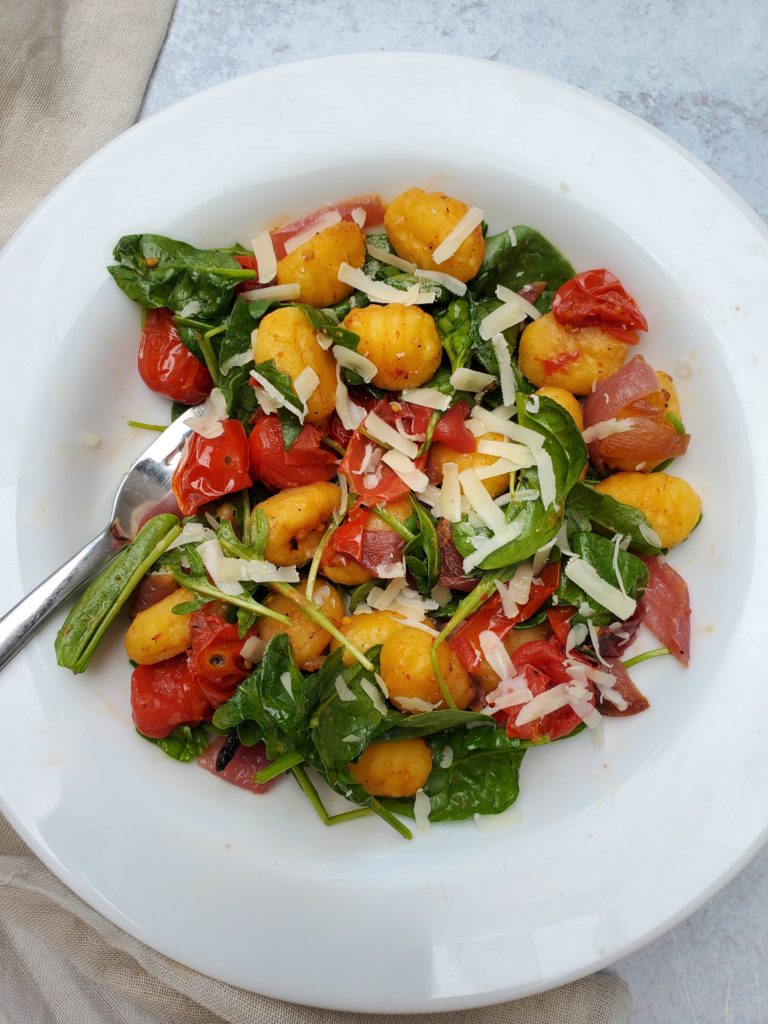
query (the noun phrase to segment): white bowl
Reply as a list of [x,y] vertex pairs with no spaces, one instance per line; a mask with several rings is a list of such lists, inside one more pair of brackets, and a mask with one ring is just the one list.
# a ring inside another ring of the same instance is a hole
[[[129,718],[129,669],[116,630],[85,676],[74,677],[54,665],[55,620],[0,677],[0,806],[38,855],[74,890],[107,917],[162,952],[209,975],[273,996],[347,1010],[414,1011],[467,1007],[530,994],[597,969],[640,946],[691,912],[741,868],[766,837],[768,749],[765,736],[766,574],[765,344],[766,228],[723,183],[670,140],[618,108],[557,82],[497,64],[434,55],[372,54],[325,59],[271,69],[215,87],[137,125],[88,161],[48,198],[8,245],[0,261],[7,416],[0,493],[3,600],[12,603],[102,527],[121,471],[150,439],[126,426],[127,418],[165,421],[167,405],[144,388],[135,371],[138,313],[103,270],[119,235],[143,230],[163,232],[204,246],[250,239],[259,228],[355,193],[378,190],[390,198],[406,186],[440,187],[484,209],[492,231],[523,222],[540,229],[581,269],[606,265],[621,278],[651,322],[640,349],[652,364],[676,375],[692,449],[675,467],[704,497],[704,522],[671,560],[689,581],[693,607],[693,655],[688,672],[666,658],[637,667],[635,677],[653,708],[636,719],[608,721],[602,751],[586,736],[528,753],[522,771],[519,825],[489,835],[466,823],[437,826],[408,844],[374,819],[325,830],[290,780],[260,798],[225,785],[191,765],[179,765],[136,737]],[[78,442],[82,431],[101,436],[96,450]]]

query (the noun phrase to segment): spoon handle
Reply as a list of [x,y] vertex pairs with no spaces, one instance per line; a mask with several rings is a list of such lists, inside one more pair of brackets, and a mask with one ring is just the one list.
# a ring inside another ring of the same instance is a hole
[[37,631],[49,615],[86,583],[127,542],[116,540],[109,526],[45,580],[0,619],[0,669],[18,653]]

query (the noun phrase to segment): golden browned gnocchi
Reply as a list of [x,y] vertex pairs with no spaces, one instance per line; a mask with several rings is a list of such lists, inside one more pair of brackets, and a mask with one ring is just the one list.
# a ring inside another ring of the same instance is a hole
[[319,380],[318,385],[307,401],[306,422],[313,424],[323,423],[333,411],[335,404],[336,374],[336,363],[330,351],[323,350],[317,341],[316,333],[302,309],[286,307],[269,312],[262,320],[252,337],[252,350],[256,364],[273,359],[278,370],[285,374],[294,382],[305,368],[310,368],[316,373]]
[[469,281],[478,273],[485,254],[485,243],[481,226],[477,226],[449,258],[438,264],[434,262],[433,253],[468,211],[469,207],[464,203],[441,192],[426,193],[421,188],[410,188],[390,203],[385,214],[384,222],[387,234],[398,255],[424,269],[446,273],[463,282]]
[[372,305],[351,310],[342,322],[345,328],[359,335],[358,351],[372,361],[378,368],[372,382],[378,387],[395,391],[418,387],[433,377],[442,359],[442,343],[433,318],[419,307],[393,303],[386,305]]
[[[503,640],[504,647],[509,655],[513,654],[518,648],[529,642],[536,640],[544,640],[550,635],[550,631],[546,625],[540,625],[521,629],[512,629]],[[499,686],[499,676],[486,660],[483,660],[477,669],[472,672],[472,678],[478,682],[486,692],[491,692]]]
[[415,795],[425,784],[432,768],[432,758],[429,748],[423,739],[419,738],[369,744],[356,763],[350,763],[348,767],[353,779],[372,796],[402,798]]
[[622,367],[626,357],[627,344],[597,327],[570,328],[557,322],[551,312],[528,324],[521,335],[518,352],[518,361],[521,372],[537,387],[552,386],[580,396],[589,395],[595,386]]
[[191,644],[191,613],[174,614],[173,608],[193,599],[194,595],[184,588],[179,588],[162,600],[140,612],[133,619],[125,635],[124,642],[127,655],[133,661],[140,665],[151,665],[173,657],[185,651]]
[[[381,610],[363,614],[346,616],[341,620],[340,630],[358,649],[364,652],[371,648],[379,645],[405,628],[402,618],[387,610]],[[344,662],[350,665],[354,663],[354,659],[347,650],[344,655]],[[334,639],[331,645],[333,650],[339,646],[339,642]]]
[[365,241],[362,231],[356,223],[346,220],[324,229],[278,262],[277,271],[277,284],[295,283],[301,287],[300,302],[317,307],[327,307],[347,297],[353,291],[352,287],[338,280],[339,265],[344,262],[355,268],[362,268],[365,257]]
[[661,472],[648,474],[640,472],[620,472],[596,484],[596,490],[643,512],[659,538],[662,548],[673,547],[686,539],[698,522],[701,514],[701,498],[685,480]]
[[317,483],[300,487],[287,488],[271,496],[257,506],[267,517],[269,533],[265,551],[265,559],[279,566],[302,565],[310,559],[320,541],[335,507],[339,504],[341,491],[338,485],[330,483]]
[[[285,633],[290,641],[298,667],[303,670],[316,667],[315,663],[331,642],[331,634],[308,618],[296,603],[280,593],[272,593],[263,601],[266,606],[285,615],[289,620],[289,624],[285,625],[270,618],[263,617],[258,620],[257,632],[260,639],[266,644],[276,635]],[[327,583],[321,582],[314,587],[312,600],[336,627],[341,623],[344,612],[343,602],[337,590]],[[299,594],[306,596],[306,579],[295,588]]]
[[[430,634],[411,626],[406,626],[384,640],[380,657],[381,674],[389,691],[390,701],[401,710],[412,711],[408,706],[408,698],[438,706],[445,706],[433,668],[430,656],[433,640]],[[473,692],[468,673],[457,656],[449,647],[443,645],[438,648],[437,661],[447,687],[458,709],[465,709],[472,700]]]
[[[499,461],[499,457],[495,455],[484,454],[478,451],[467,453],[460,453],[440,442],[434,442],[430,449],[428,459],[428,472],[431,478],[442,484],[444,467],[448,463],[453,463],[457,465],[459,473],[467,469],[477,470],[495,463]],[[495,498],[509,490],[510,482],[510,473],[504,473],[481,481],[491,496]],[[490,432],[478,438],[478,444],[482,441],[495,441],[502,442],[506,440],[501,434]]]
[[568,412],[578,427],[579,430],[583,432],[584,428],[584,421],[582,407],[578,401],[571,392],[559,387],[549,386],[542,386],[534,394],[546,397],[555,402]]

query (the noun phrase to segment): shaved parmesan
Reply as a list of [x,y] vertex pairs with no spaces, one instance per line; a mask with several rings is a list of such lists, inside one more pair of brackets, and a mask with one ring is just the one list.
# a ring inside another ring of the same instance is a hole
[[406,572],[404,564],[402,562],[382,563],[375,566],[374,574],[377,578],[384,579],[392,579],[404,577]]
[[483,815],[485,814],[474,813],[473,818],[477,829],[482,832],[492,832],[504,830],[515,825],[521,824],[524,819],[523,811],[513,806],[506,810],[497,814]]
[[334,680],[334,684],[337,694],[342,702],[351,702],[357,699],[355,695],[351,690],[342,675],[338,674]]
[[439,632],[425,623],[409,616],[402,618],[402,624],[419,630],[435,637],[439,636]]
[[478,452],[482,454],[493,455],[497,457],[514,463],[516,468],[527,468],[536,464],[531,450],[528,446],[512,442],[489,440],[480,440],[477,447]]
[[262,374],[254,369],[250,370],[250,377],[255,381],[270,400],[278,407],[284,407],[294,414],[299,421],[303,423],[306,411],[303,407],[301,410],[292,402]]
[[496,297],[503,302],[516,303],[524,310],[527,316],[534,320],[540,318],[542,314],[534,305],[517,293],[502,285],[498,285],[496,289]]
[[257,636],[252,636],[246,639],[239,653],[244,660],[252,664],[258,664],[261,660],[266,643]]
[[438,265],[444,262],[454,255],[460,246],[483,221],[484,213],[478,208],[472,205],[435,249],[432,255],[433,262]]
[[307,411],[307,403],[309,399],[319,386],[320,380],[315,370],[310,367],[305,367],[297,377],[294,382],[294,389],[297,396],[304,406],[304,414],[306,417]]
[[285,250],[286,256],[309,241],[316,235],[329,227],[341,222],[342,218],[338,210],[334,210],[323,213],[304,229],[293,236],[285,242]]
[[431,802],[424,790],[420,788],[415,795],[413,808],[414,814],[414,818],[418,831],[424,833],[429,831],[431,827],[429,817],[431,810]]
[[469,573],[483,562],[485,558],[519,536],[524,526],[520,520],[516,520],[505,525],[503,529],[490,538],[481,542],[477,547],[475,551],[463,560],[464,572]]
[[252,290],[240,293],[240,297],[247,301],[290,301],[297,300],[300,296],[300,285],[296,283],[286,283]]
[[392,580],[383,591],[379,588],[372,588],[367,597],[367,603],[377,610],[387,610],[400,592],[406,585],[405,579],[396,578]]
[[221,364],[220,369],[221,373],[225,374],[235,367],[242,366],[255,359],[251,350],[247,350],[243,352],[235,354]]
[[465,422],[465,426],[474,437],[478,438],[483,436],[487,433],[487,429],[479,419],[470,416]]
[[626,419],[621,419],[611,418],[595,424],[582,432],[582,436],[585,443],[589,443],[596,440],[601,440],[605,438],[631,430],[635,425],[635,420],[630,418]]
[[513,228],[509,228],[507,231],[508,236],[510,240],[510,243],[513,247],[517,245],[517,240],[515,232]]
[[506,520],[504,514],[499,507],[495,505],[489,493],[478,477],[476,472],[471,468],[460,472],[459,477],[462,491],[481,520],[492,532],[497,533],[504,528]]
[[496,583],[497,590],[501,598],[504,614],[509,618],[515,618],[518,614],[520,608],[528,602],[533,579],[533,565],[531,561],[521,563],[517,568],[513,576],[506,584]]
[[185,426],[189,426],[193,432],[207,439],[212,439],[222,435],[225,431],[222,423],[227,417],[226,399],[218,388],[214,388],[204,404],[199,414],[194,414],[183,421]]
[[377,673],[375,673],[374,677],[377,684],[385,697],[389,699],[389,693],[388,688],[385,681],[381,675]]
[[342,738],[342,742],[353,744],[354,743],[358,743],[361,741],[361,737],[355,734],[349,734]]
[[78,435],[78,440],[83,444],[89,447],[94,448],[100,444],[100,436],[86,432],[80,432]]
[[368,679],[363,678],[360,683],[361,687],[369,698],[377,711],[384,717],[387,715],[387,708],[382,698],[381,692],[377,686]]
[[364,428],[373,438],[400,453],[412,459],[418,455],[419,447],[411,440],[406,438],[374,412],[369,412],[364,421]]
[[326,352],[333,344],[333,339],[323,331],[318,330],[315,335],[318,346]]
[[450,396],[441,392],[434,388],[425,387],[402,391],[402,399],[407,402],[433,409],[443,411],[447,410],[450,405]]
[[432,281],[441,285],[454,294],[460,297],[465,296],[467,289],[467,285],[458,279],[448,274],[430,270],[415,269],[413,272],[418,279]]
[[359,374],[367,384],[369,383],[378,372],[378,367],[373,362],[363,355],[355,350],[339,345],[333,345],[332,353],[338,364],[345,368],[353,371]]
[[499,368],[499,377],[504,405],[511,406],[515,400],[516,390],[516,384],[508,346],[503,334],[499,333],[493,336],[492,344]]
[[437,603],[439,607],[443,607],[451,601],[452,595],[450,588],[442,585],[437,585],[432,590],[430,595]]
[[201,307],[200,302],[196,300],[193,300],[188,303],[179,311],[178,316],[183,319],[195,316],[200,313]]
[[412,275],[417,268],[416,264],[401,258],[389,252],[385,249],[369,244],[365,247],[369,255],[380,262],[393,266]]
[[215,535],[213,531],[199,523],[191,522],[187,522],[183,527],[181,532],[166,550],[169,551],[189,543],[200,543],[206,540],[215,539]]
[[283,582],[294,583],[299,582],[298,570],[294,567],[279,567],[267,561],[226,557],[223,552],[217,539],[208,539],[201,543],[196,549],[215,585],[224,592],[230,595],[235,595],[241,592],[240,581],[247,581],[259,583],[274,582]]
[[589,688],[581,684],[575,682],[560,684],[535,696],[522,707],[515,720],[515,726],[521,727],[558,710],[575,701],[589,701],[591,694]]
[[483,340],[488,340],[523,321],[526,317],[525,311],[518,305],[514,303],[504,303],[481,320],[479,330],[480,335]]
[[458,523],[461,519],[461,493],[460,489],[458,465],[450,462],[443,465],[443,481],[437,509],[441,517],[452,523]]
[[661,547],[662,545],[661,540],[655,530],[648,524],[643,522],[639,526],[639,531],[645,540],[650,544],[657,547]]
[[341,374],[341,367],[337,364],[336,368],[337,382],[335,397],[335,409],[345,430],[356,430],[365,419],[366,411],[363,407],[357,405],[350,399],[348,391]]
[[446,745],[441,754],[439,760],[439,766],[442,768],[448,768],[453,761],[454,754],[452,746]]
[[362,207],[354,207],[350,212],[351,219],[362,229],[364,228],[367,220],[367,211]]
[[339,281],[365,293],[371,301],[384,304],[397,303],[404,305],[424,304],[433,303],[436,298],[436,292],[422,289],[418,283],[405,290],[398,289],[390,285],[367,276],[362,270],[350,266],[345,262],[341,262],[337,277]]
[[630,617],[636,608],[636,601],[624,594],[617,588],[602,579],[593,567],[589,563],[578,557],[571,557],[565,565],[565,574],[591,597],[622,620]]
[[530,394],[525,402],[525,409],[532,414],[538,414],[540,410],[540,397],[536,394]]
[[465,368],[459,368],[453,372],[450,378],[450,383],[455,389],[476,393],[483,391],[495,384],[495,377],[490,374]]
[[587,624],[589,635],[597,658],[600,663],[606,666],[607,664],[600,650],[599,635],[596,627],[594,623],[591,619],[588,619]]
[[568,655],[572,649],[583,644],[587,637],[588,633],[588,627],[583,623],[577,623],[570,628],[566,638],[565,651]]
[[613,539],[613,549],[612,566],[621,591],[626,597],[626,588],[620,571],[619,556],[620,547],[622,540],[622,535],[617,533]]
[[507,460],[500,459],[492,463],[478,467],[475,472],[480,480],[490,479],[503,474],[510,474],[516,472],[519,467]]
[[411,490],[418,493],[425,489],[429,483],[428,477],[414,465],[413,461],[401,451],[394,449],[386,452],[382,459]]
[[536,462],[542,503],[546,507],[555,506],[556,492],[556,482],[552,460],[544,447],[544,439],[538,432],[510,421],[505,424],[504,434],[528,447],[531,451]]
[[414,713],[425,713],[433,711],[438,706],[422,699],[413,697],[402,696],[394,699],[394,703],[402,710]]
[[256,260],[258,271],[258,280],[260,284],[267,284],[275,278],[277,273],[277,260],[270,232],[264,231],[252,240],[252,247]]
[[484,630],[479,635],[479,642],[484,657],[494,672],[503,680],[511,680],[517,674],[510,657],[500,637],[491,630]]
[[422,502],[432,507],[436,506],[440,498],[440,489],[433,484],[429,484],[424,490],[420,492],[419,497]]
[[337,511],[342,515],[347,511],[349,492],[348,482],[346,477],[340,473],[338,477],[338,482],[340,489],[340,499]]

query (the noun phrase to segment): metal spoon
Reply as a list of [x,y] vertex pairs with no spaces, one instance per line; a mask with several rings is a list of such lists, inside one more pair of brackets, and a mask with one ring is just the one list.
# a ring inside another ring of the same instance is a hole
[[[149,515],[163,510],[161,506],[171,497],[171,477],[191,428],[184,421],[190,417],[178,418],[164,430],[131,467],[118,488],[113,505],[110,522],[105,529],[0,619],[0,669],[13,658],[38,630],[47,617],[93,577],[115,554],[132,540]],[[191,415],[201,416],[203,405],[190,410]]]

